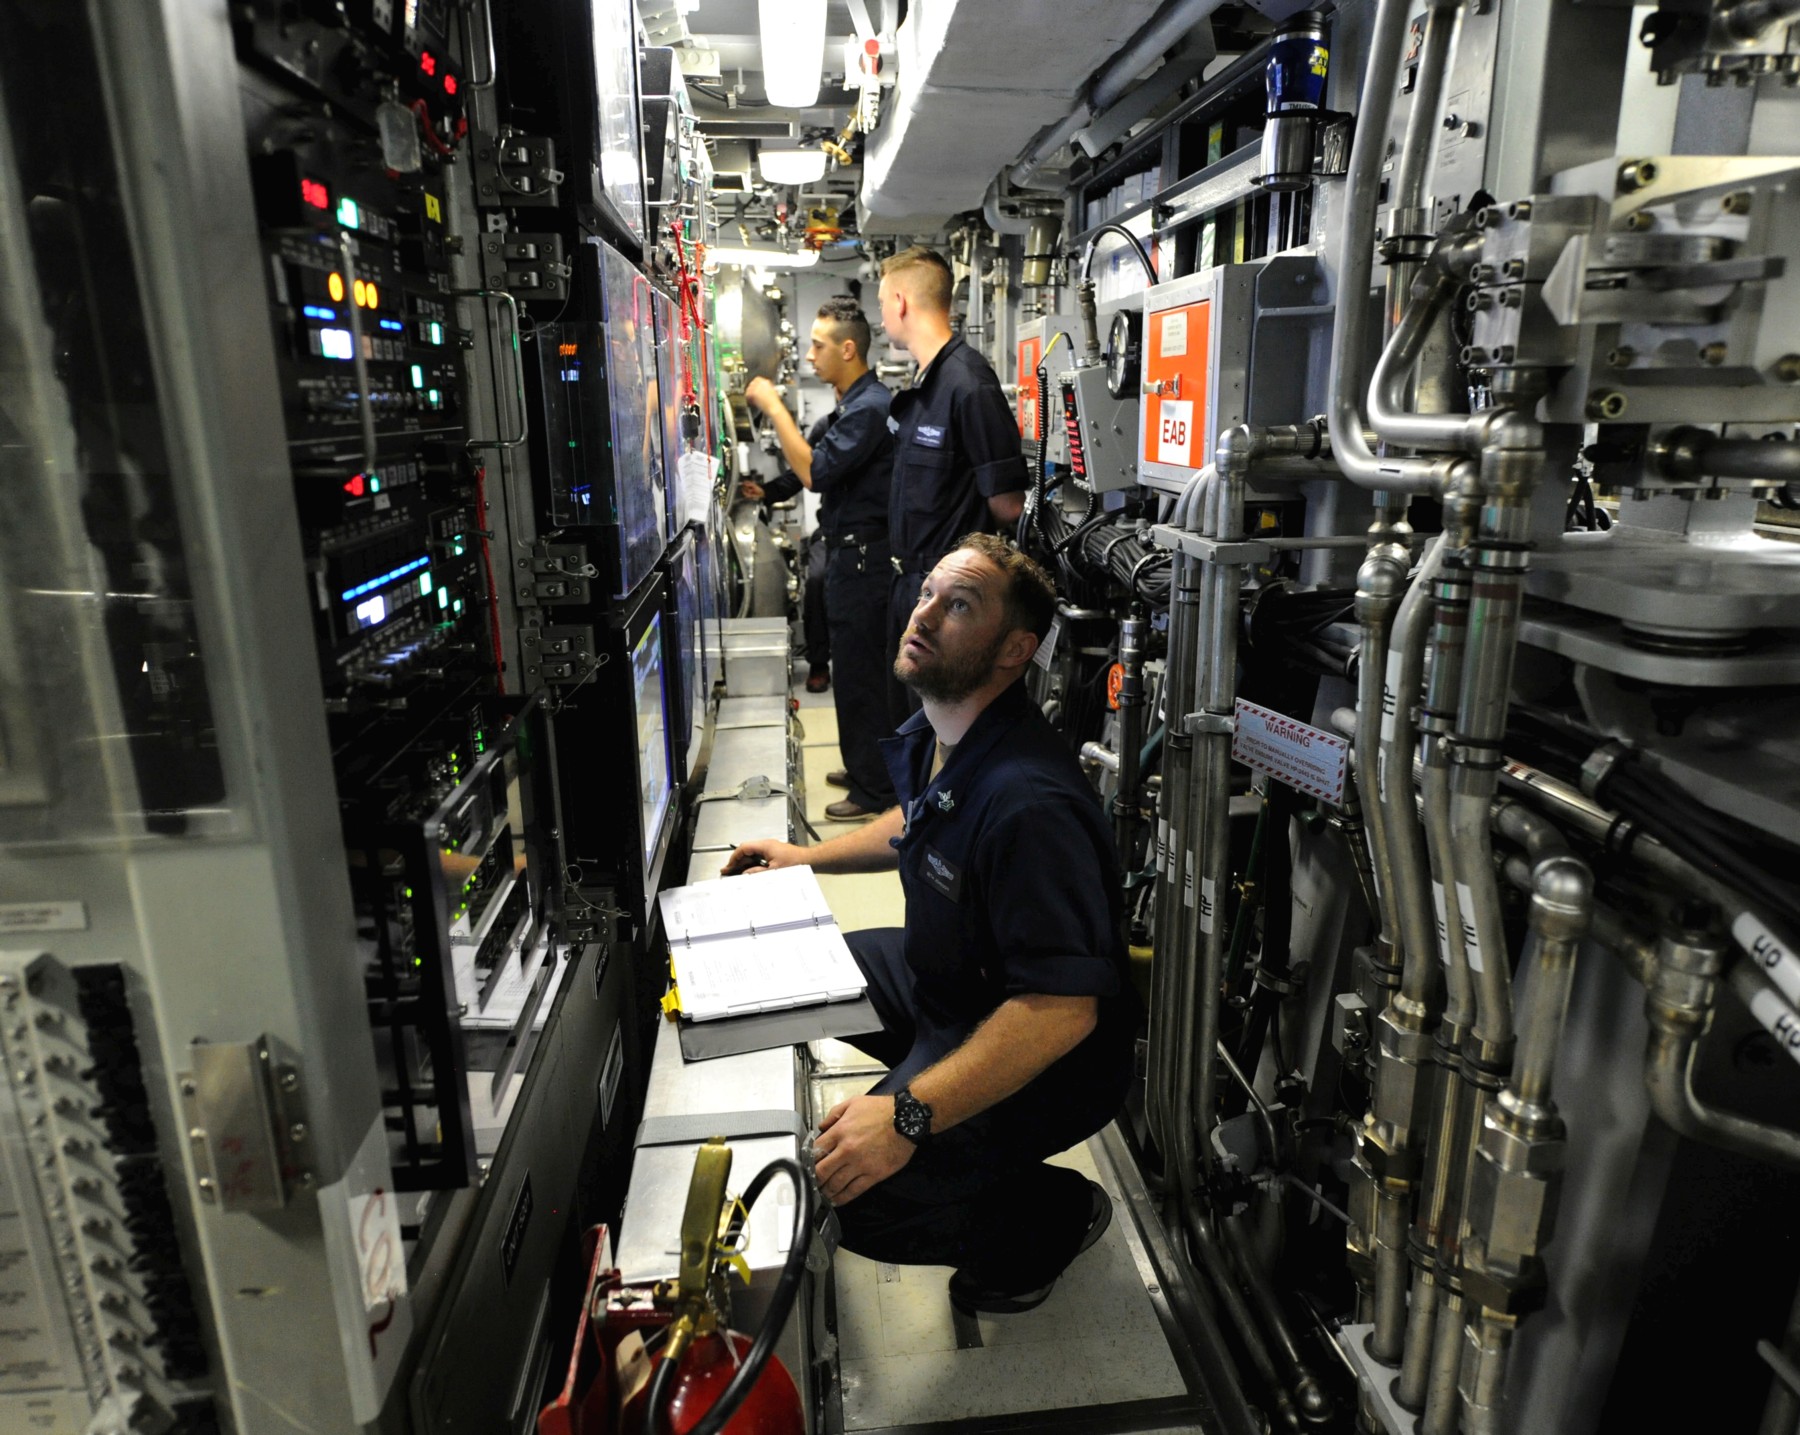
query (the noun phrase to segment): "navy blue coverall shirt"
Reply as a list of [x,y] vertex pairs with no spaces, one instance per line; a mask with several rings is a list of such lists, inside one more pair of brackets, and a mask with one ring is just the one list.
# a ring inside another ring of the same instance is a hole
[[[1022,491],[1029,485],[1015,416],[987,359],[960,338],[952,337],[932,360],[915,385],[892,396],[890,426],[896,442],[888,520],[895,570],[889,610],[887,659],[890,670],[924,576],[965,534],[993,529],[987,499],[1005,493]],[[889,686],[890,715],[896,727],[920,706],[915,696],[895,679]]]
[[[812,487],[820,496],[820,528],[825,548],[823,595],[841,752],[848,783],[848,800],[868,812],[881,812],[894,803],[894,792],[878,743],[893,730],[888,690],[890,661],[884,644],[892,576],[887,526],[894,442],[888,427],[890,392],[868,371],[848,388],[835,408],[808,429]],[[770,496],[785,497],[800,487],[797,477],[785,474],[764,488]],[[814,645],[808,636],[809,662]]]
[[921,713],[883,745],[908,824],[896,844],[906,904],[906,927],[848,934],[885,1031],[855,1043],[891,1066],[874,1091],[890,1094],[954,1050],[1003,1002],[1019,994],[1086,995],[1099,999],[1096,1030],[1017,1093],[926,1142],[900,1171],[840,1208],[846,1246],[879,1261],[967,1266],[998,1289],[1025,1289],[1052,1279],[1074,1253],[1090,1216],[1086,1179],[1043,1161],[1095,1133],[1117,1114],[1125,1095],[1140,1007],[1129,981],[1118,873],[1110,827],[1075,759],[1018,682],[994,700],[977,718],[935,779],[929,779],[936,737]]

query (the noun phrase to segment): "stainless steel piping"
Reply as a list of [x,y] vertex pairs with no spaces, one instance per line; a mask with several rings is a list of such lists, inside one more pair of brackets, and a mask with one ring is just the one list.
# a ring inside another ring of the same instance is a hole
[[[1166,723],[1156,837],[1158,880],[1147,1112],[1153,1135],[1173,1183],[1180,1184],[1174,1126],[1177,1115],[1185,1123],[1185,1108],[1176,1105],[1179,1082],[1175,1073],[1187,1061],[1177,1045],[1182,1013],[1191,1009],[1186,970],[1191,963],[1186,948],[1180,857],[1189,792],[1191,739],[1179,721],[1189,708],[1195,615],[1200,595],[1197,560],[1179,551],[1175,556],[1172,576],[1168,666],[1165,676],[1164,706]],[[1176,527],[1192,531],[1213,475],[1209,465],[1185,485],[1170,521]]]
[[1409,18],[1409,0],[1379,0],[1373,23],[1341,219],[1336,313],[1332,338],[1328,417],[1334,456],[1344,475],[1359,486],[1405,494],[1442,492],[1450,480],[1451,461],[1438,458],[1377,457],[1370,448],[1361,411],[1365,383],[1375,222],[1388,127]]
[[[1386,241],[1397,248],[1409,241],[1422,243],[1430,231],[1431,212],[1426,206],[1426,182],[1439,135],[1439,120],[1451,46],[1460,7],[1455,0],[1428,0],[1406,129],[1396,162],[1390,196],[1392,206]],[[1418,265],[1391,251],[1389,261],[1387,292],[1390,330],[1397,324]]]
[[1692,1072],[1699,1041],[1709,1023],[1724,957],[1723,939],[1708,926],[1695,922],[1673,936],[1664,937],[1656,946],[1647,1007],[1651,1030],[1647,1060],[1646,1081],[1656,1115],[1683,1136],[1788,1167],[1800,1167],[1800,1135],[1751,1120],[1706,1104],[1693,1089]]
[[1432,539],[1395,617],[1388,648],[1382,700],[1376,786],[1382,806],[1392,885],[1389,895],[1399,925],[1405,959],[1400,991],[1395,1000],[1405,1017],[1423,1027],[1436,1018],[1437,971],[1431,902],[1426,889],[1428,862],[1415,795],[1413,759],[1418,733],[1413,711],[1422,685],[1433,588],[1445,554],[1449,535],[1441,532]]
[[1497,1075],[1509,1070],[1513,1037],[1512,1004],[1502,913],[1492,864],[1489,813],[1498,778],[1528,552],[1529,497],[1544,459],[1539,424],[1512,410],[1495,414],[1481,461],[1481,488],[1486,495],[1476,541],[1469,551],[1472,594],[1451,776],[1452,864],[1469,962],[1479,987],[1479,1009],[1466,1056]]
[[1585,864],[1568,854],[1565,840],[1540,820],[1521,824],[1502,813],[1495,820],[1511,824],[1532,847],[1550,853],[1533,865],[1528,940],[1536,944],[1537,960],[1512,1079],[1488,1108],[1482,1123],[1481,1146],[1469,1197],[1468,1230],[1463,1251],[1465,1291],[1472,1305],[1460,1383],[1466,1435],[1498,1435],[1504,1426],[1506,1376],[1512,1338],[1523,1313],[1535,1307],[1534,1295],[1544,1283],[1542,1254],[1554,1224],[1567,1133],[1552,1097],[1554,1063],[1564,1024],[1576,958],[1593,916],[1593,879]]

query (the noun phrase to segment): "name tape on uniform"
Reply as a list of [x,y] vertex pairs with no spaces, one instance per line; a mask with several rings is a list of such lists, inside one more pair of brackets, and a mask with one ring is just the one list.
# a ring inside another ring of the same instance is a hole
[[1343,799],[1349,747],[1346,739],[1241,699],[1236,702],[1232,757],[1243,765],[1273,777],[1298,790],[1339,806]]

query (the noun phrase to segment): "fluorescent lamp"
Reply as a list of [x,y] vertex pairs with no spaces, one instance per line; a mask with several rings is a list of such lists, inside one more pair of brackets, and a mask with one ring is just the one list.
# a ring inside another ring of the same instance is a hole
[[763,149],[758,156],[758,167],[764,179],[771,184],[792,185],[804,185],[822,179],[826,166],[826,156],[822,150],[773,150]]
[[707,248],[706,260],[709,267],[716,265],[752,265],[765,268],[807,268],[817,263],[819,256],[816,251],[804,250],[792,253],[777,250],[742,247],[721,246]]
[[758,0],[764,83],[768,104],[783,108],[806,108],[817,103],[821,82],[826,26],[826,0]]

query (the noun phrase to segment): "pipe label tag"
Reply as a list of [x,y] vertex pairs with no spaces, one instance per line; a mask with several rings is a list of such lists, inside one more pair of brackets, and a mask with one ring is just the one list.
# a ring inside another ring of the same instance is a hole
[[1748,1003],[1750,1010],[1765,1029],[1794,1061],[1800,1062],[1800,1023],[1795,1013],[1777,993],[1765,987],[1757,992]]
[[1308,795],[1321,798],[1335,806],[1342,805],[1349,744],[1344,738],[1241,699],[1236,702],[1232,757],[1250,769],[1269,775]]
[[1199,919],[1202,932],[1209,934],[1213,931],[1215,913],[1216,885],[1213,879],[1204,876],[1201,880],[1201,894],[1199,912]]
[[1460,918],[1468,964],[1473,971],[1479,973],[1484,971],[1483,955],[1478,932],[1472,920],[1475,905],[1471,889],[1467,883],[1457,882],[1456,887],[1459,902]]
[[1432,884],[1433,900],[1435,909],[1438,949],[1441,963],[1447,968],[1450,964],[1450,953],[1448,937],[1448,925],[1445,889],[1441,881],[1434,880]]
[[1769,980],[1789,1001],[1800,1003],[1800,959],[1752,913],[1742,912],[1733,921],[1731,930],[1735,938]]

